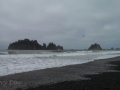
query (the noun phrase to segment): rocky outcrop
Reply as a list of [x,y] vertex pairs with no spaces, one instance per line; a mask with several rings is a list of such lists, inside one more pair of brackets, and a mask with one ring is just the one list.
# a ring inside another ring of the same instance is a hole
[[47,50],[63,50],[63,47],[59,45],[57,46],[53,43],[49,43],[47,47]]
[[89,48],[88,50],[102,50],[101,46],[99,44],[95,43],[96,44],[92,44]]
[[36,41],[38,40],[33,40],[25,39],[23,40],[19,40],[10,44],[8,48],[8,50],[63,50],[63,47],[59,45],[57,47],[54,43],[50,43],[49,42],[48,47],[44,42],[43,45],[41,45]]

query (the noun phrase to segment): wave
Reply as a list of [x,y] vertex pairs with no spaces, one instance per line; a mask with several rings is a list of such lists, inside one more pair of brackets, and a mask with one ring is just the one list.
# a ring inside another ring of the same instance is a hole
[[9,52],[6,51],[4,52],[0,52],[0,55],[4,55],[15,54],[19,54],[19,52],[11,51],[7,51]]
[[[0,55],[0,72],[1,70],[0,76],[1,76],[17,73],[30,71],[35,70],[45,69],[47,68],[60,67],[68,65],[80,64],[90,62],[95,60],[109,58],[113,57],[120,56],[120,51],[101,51],[97,52],[89,51],[81,51],[69,52],[71,51],[59,53],[46,51],[33,51],[36,52],[42,52],[42,54],[36,53],[38,54],[34,53],[34,54],[29,51],[25,51],[25,53],[23,54],[24,51],[5,51],[7,52],[1,51],[0,53],[3,54],[9,54],[7,55]],[[26,54],[26,52],[30,52],[30,54]],[[11,54],[13,55],[10,55]]]
[[117,56],[115,55],[119,56],[120,55],[120,51],[101,51],[97,52],[91,51],[76,51],[74,52],[69,52],[57,53],[43,54],[36,54],[35,57],[38,58],[42,58],[46,57],[44,58],[49,57],[63,57],[76,56],[85,56],[94,55],[98,56],[105,55],[107,58],[109,54],[110,55],[114,55]]
[[43,54],[36,54],[35,57],[37,58],[41,58],[54,57],[63,57],[76,56],[89,55],[87,54],[93,52],[91,51],[75,51],[73,52],[69,52],[57,53]]
[[0,55],[8,55],[10,53],[6,52],[0,52]]
[[9,54],[19,54],[19,52],[15,51],[8,51]]

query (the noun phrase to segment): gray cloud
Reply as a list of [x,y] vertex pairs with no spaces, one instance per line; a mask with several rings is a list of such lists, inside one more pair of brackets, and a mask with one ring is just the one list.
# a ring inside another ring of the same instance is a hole
[[[11,1],[5,0],[0,0],[0,48],[5,49],[8,47],[9,43],[13,42],[19,39],[29,38],[30,39],[36,39],[41,45],[43,42],[47,43],[51,42],[51,41],[57,44],[63,45],[65,49],[80,49],[87,48],[93,43],[99,43],[104,48],[117,47],[115,48],[120,47],[119,37],[120,29],[119,31],[120,25],[120,17],[119,19],[120,14],[119,10],[120,6],[120,0],[98,0],[47,0],[9,0]],[[81,36],[85,35],[85,37]]]

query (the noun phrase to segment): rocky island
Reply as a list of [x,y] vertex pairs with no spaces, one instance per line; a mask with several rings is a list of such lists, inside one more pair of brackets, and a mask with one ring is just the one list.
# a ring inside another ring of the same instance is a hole
[[92,44],[88,49],[89,50],[102,50],[101,46],[99,44],[95,43],[96,44]]
[[37,41],[38,40],[33,40],[26,39],[22,40],[19,40],[10,44],[8,47],[8,50],[63,50],[63,47],[59,45],[57,47],[56,44],[52,43],[52,42],[47,45],[44,43],[42,44],[44,45],[40,45]]

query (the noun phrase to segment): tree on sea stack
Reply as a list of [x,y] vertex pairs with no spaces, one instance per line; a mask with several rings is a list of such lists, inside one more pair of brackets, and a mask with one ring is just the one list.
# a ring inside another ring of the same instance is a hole
[[89,50],[102,50],[101,46],[99,44],[95,43],[96,44],[92,44],[88,49]]

